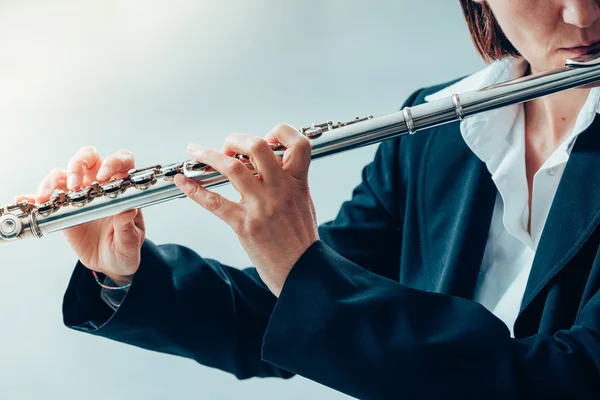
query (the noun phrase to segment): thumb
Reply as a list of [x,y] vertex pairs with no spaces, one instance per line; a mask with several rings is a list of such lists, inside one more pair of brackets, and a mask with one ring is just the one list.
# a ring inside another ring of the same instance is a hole
[[129,210],[116,215],[113,219],[114,239],[115,244],[124,249],[130,248],[132,250],[138,246],[138,237],[136,229],[135,220],[139,212],[136,208],[132,210]]
[[137,213],[133,220],[134,224],[144,232],[145,232],[145,224],[142,212],[142,209],[138,209],[137,212]]

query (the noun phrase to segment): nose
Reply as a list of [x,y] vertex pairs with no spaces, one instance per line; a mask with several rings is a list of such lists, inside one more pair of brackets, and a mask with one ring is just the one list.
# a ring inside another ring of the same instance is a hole
[[563,19],[566,23],[574,25],[581,28],[586,28],[592,26],[600,17],[600,9],[599,0],[566,0],[563,10]]

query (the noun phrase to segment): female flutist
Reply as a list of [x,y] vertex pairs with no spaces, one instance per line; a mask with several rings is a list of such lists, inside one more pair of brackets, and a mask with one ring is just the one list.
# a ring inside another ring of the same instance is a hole
[[[221,152],[195,144],[187,149],[191,156],[225,174],[242,197],[235,203],[179,175],[175,183],[188,197],[219,217],[234,230],[255,267],[241,270],[204,258],[182,245],[157,244],[146,238],[142,213],[135,210],[65,230],[65,235],[79,259],[64,298],[64,321],[68,327],[148,349],[184,356],[234,374],[239,378],[301,375],[361,399],[417,398],[421,399],[600,398],[600,183],[595,175],[600,168],[600,87],[571,90],[488,112],[465,120],[381,143],[373,161],[363,169],[362,180],[334,220],[318,227],[307,181],[310,158],[309,140],[287,125],[278,125],[263,138],[244,134],[229,135]],[[404,104],[410,106],[562,66],[565,60],[600,49],[600,6],[598,0],[460,0],[476,47],[490,65],[469,77],[416,91]],[[21,196],[40,203],[47,201],[55,189],[75,190],[96,180],[102,182],[123,176],[135,165],[132,153],[123,150],[102,160],[93,147],[86,147],[73,156],[65,169],[54,170],[42,181],[35,196]],[[288,147],[281,164],[267,143],[280,143]],[[258,177],[233,156],[236,152],[249,155]]]

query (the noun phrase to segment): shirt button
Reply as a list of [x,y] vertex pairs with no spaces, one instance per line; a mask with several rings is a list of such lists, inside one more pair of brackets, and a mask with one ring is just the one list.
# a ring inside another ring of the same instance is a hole
[[549,168],[546,172],[549,176],[553,176],[556,175],[558,169],[555,165],[554,167]]

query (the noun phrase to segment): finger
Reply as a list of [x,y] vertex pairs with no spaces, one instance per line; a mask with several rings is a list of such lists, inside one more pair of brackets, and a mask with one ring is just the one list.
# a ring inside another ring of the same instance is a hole
[[126,233],[131,232],[132,229],[138,228],[145,232],[145,226],[143,220],[142,209],[134,209],[132,210],[128,210],[120,213],[115,216],[113,224],[115,229],[115,234],[122,234]]
[[236,151],[231,149],[224,143],[222,147],[221,148],[220,152],[228,156],[232,157],[236,157],[246,165],[248,169],[252,170],[256,170],[255,169],[254,165],[250,162],[247,161],[251,161],[245,157],[240,157],[243,155],[242,154]]
[[145,224],[142,212],[142,209],[138,209],[137,215],[135,216],[134,221],[135,225],[141,229],[143,231],[145,231]]
[[19,195],[14,197],[13,199],[13,203],[17,203],[25,200],[32,204],[36,202],[35,201],[36,194],[27,194],[25,195]]
[[40,182],[36,195],[35,200],[38,204],[43,203],[48,201],[52,195],[55,189],[61,190],[66,192],[68,191],[66,182],[67,178],[66,170],[62,168],[55,168],[47,174],[45,178]]
[[135,255],[131,250],[139,247],[144,232],[136,222],[138,221],[141,215],[140,210],[136,209],[131,209],[117,214],[113,219],[113,224],[114,234],[113,238],[116,251],[123,255]]
[[280,143],[286,148],[283,159],[283,169],[291,175],[298,179],[307,179],[308,171],[311,159],[311,144],[308,138],[289,125],[285,124],[280,124],[275,127],[266,135],[265,140],[271,143]]
[[281,171],[281,167],[272,149],[264,138],[246,134],[236,133],[232,133],[226,138],[223,150],[226,155],[240,153],[248,156],[250,162],[254,167],[260,176],[267,181]]
[[121,150],[113,154],[112,154],[105,159],[97,175],[97,181],[107,181],[114,177],[116,179],[120,179],[126,176],[130,170],[134,168],[135,162],[133,154],[127,150]]
[[96,176],[102,161],[96,149],[91,146],[84,146],[71,159],[67,167],[67,188],[74,191],[79,189],[84,185],[89,185],[91,182],[96,180]]
[[187,149],[188,154],[198,161],[208,165],[228,178],[232,184],[242,196],[255,192],[258,188],[258,184],[253,172],[246,167],[243,162],[235,158],[205,147],[194,144],[190,144]]
[[115,238],[119,237],[121,240],[123,235],[131,232],[134,227],[134,220],[137,216],[138,212],[136,209],[132,209],[120,213],[114,216],[113,223]]
[[243,216],[243,209],[240,204],[233,202],[214,192],[207,190],[199,183],[181,174],[177,174],[174,181],[177,187],[195,202],[227,223],[232,227],[236,226],[236,222],[240,220]]

